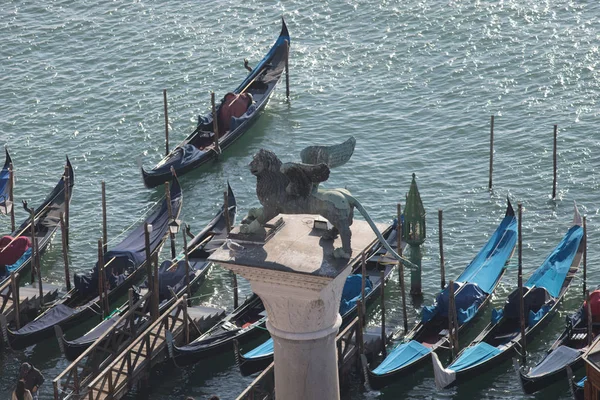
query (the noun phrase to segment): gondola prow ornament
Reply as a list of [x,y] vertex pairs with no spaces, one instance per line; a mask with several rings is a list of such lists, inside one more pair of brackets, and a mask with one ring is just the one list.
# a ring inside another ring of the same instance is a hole
[[242,234],[252,235],[264,231],[264,225],[279,214],[315,214],[326,218],[334,227],[323,236],[327,239],[334,239],[339,233],[343,247],[334,249],[334,257],[349,259],[352,252],[350,227],[353,221],[354,208],[358,209],[386,249],[396,258],[411,268],[418,268],[414,264],[398,255],[385,240],[364,208],[347,189],[327,189],[319,188],[319,183],[326,181],[329,177],[330,169],[346,163],[353,153],[356,141],[352,137],[342,144],[330,146],[309,146],[301,152],[302,163],[282,163],[273,152],[262,149],[255,154],[249,166],[251,173],[257,177],[256,194],[263,208],[251,209],[240,228]]

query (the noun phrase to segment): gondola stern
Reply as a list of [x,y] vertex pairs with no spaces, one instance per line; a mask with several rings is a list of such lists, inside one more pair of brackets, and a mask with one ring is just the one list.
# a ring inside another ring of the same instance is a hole
[[455,371],[448,369],[444,368],[439,358],[435,352],[431,352],[435,384],[438,390],[444,389],[452,385],[456,380],[456,375]]
[[517,359],[513,357],[512,360],[513,368],[517,377],[519,384],[519,385],[521,389],[524,394],[528,394],[525,388],[525,377],[522,369]]
[[64,334],[62,329],[59,324],[55,324],[54,327],[55,335],[57,339],[61,353],[66,357],[66,353],[64,339]]
[[69,187],[73,187],[74,185],[74,172],[73,167],[70,160],[68,156],[66,156],[66,168],[68,169],[69,177]]
[[9,168],[12,163],[12,159],[9,153],[8,148],[9,147],[5,146],[5,155],[6,155],[5,159],[5,163],[4,168]]

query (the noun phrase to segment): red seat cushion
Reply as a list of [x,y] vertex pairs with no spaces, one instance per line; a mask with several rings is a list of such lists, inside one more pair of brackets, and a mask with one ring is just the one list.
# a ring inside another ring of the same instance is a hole
[[0,239],[0,265],[11,265],[15,263],[31,246],[31,240],[27,237],[20,236],[13,241],[13,237],[9,236],[5,236]]

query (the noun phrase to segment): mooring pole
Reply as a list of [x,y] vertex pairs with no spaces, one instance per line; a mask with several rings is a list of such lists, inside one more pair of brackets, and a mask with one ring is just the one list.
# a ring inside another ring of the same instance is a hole
[[224,213],[226,224],[227,233],[229,234],[231,230],[231,224],[229,210],[229,205],[228,200],[229,202],[228,195],[228,190],[224,191]]
[[214,140],[214,144],[215,152],[219,155],[221,151],[220,152],[219,137],[219,131],[217,115],[215,97],[215,93],[211,91],[211,102],[212,108],[213,124]]
[[14,271],[10,273],[10,279],[11,291],[13,299],[15,316],[15,321],[17,330],[21,328],[20,321],[20,299],[18,291],[19,291],[19,287],[17,281],[15,272]]
[[36,263],[37,259],[35,254],[36,250],[35,241],[36,243],[35,224],[35,217],[33,208],[27,208],[30,214],[31,220],[30,227],[31,243],[32,247],[31,262],[31,283],[35,282],[36,270]]
[[519,304],[520,310],[520,320],[521,342],[521,355],[522,365],[525,365],[526,361],[526,330],[525,321],[524,298],[524,292],[522,274],[522,205],[519,201],[518,206],[518,275]]
[[69,213],[70,207],[70,171],[68,165],[65,168],[64,182],[65,208],[65,212],[64,216],[65,220],[65,233],[67,247],[69,244],[69,237],[70,217]]
[[290,47],[289,45],[289,41],[285,40],[286,50],[285,62],[286,82],[286,97],[289,101],[290,93],[289,72],[289,51]]
[[11,203],[10,220],[11,218],[11,232],[15,232],[15,225],[14,204],[14,174],[13,165],[11,162],[9,165],[9,200]]
[[452,358],[454,360],[458,351],[455,340],[455,327],[454,314],[453,310],[455,309],[455,300],[454,285],[454,281],[451,280],[449,283],[449,297],[448,310],[449,332],[449,341]]
[[381,298],[381,310],[382,314],[381,321],[381,331],[382,349],[382,353],[384,357],[387,355],[386,349],[386,340],[385,313],[386,315],[385,308],[385,298],[384,294],[385,290],[385,279],[384,272],[382,269],[380,272]]
[[[232,271],[232,285],[234,290],[233,295],[234,309],[237,309],[239,305],[239,295],[238,282],[236,273]],[[228,191],[224,191],[224,212],[226,224],[227,233],[231,232],[231,224],[229,212],[228,195]]]
[[169,136],[168,115],[167,94],[167,89],[163,89],[163,100],[164,106],[165,126],[165,136],[166,140],[165,145],[166,143],[166,148],[165,155],[169,155]]
[[557,126],[555,123],[554,128],[553,153],[553,180],[552,199],[556,199],[557,174]]
[[489,172],[489,180],[488,189],[492,189],[493,164],[493,156],[494,134],[494,115],[491,116],[490,138],[490,151]]
[[65,280],[67,291],[71,291],[71,286],[69,269],[68,250],[66,242],[65,231],[65,226],[64,215],[61,211],[60,216],[61,239],[62,247],[62,251],[64,266]]
[[107,244],[108,240],[107,239],[107,218],[106,201],[105,180],[101,181],[102,214],[102,234],[103,246],[103,251],[106,252],[108,251]]
[[[173,218],[171,201],[170,186],[169,182],[165,182],[165,192],[168,211],[169,223],[173,222]],[[175,235],[169,230],[169,234],[171,250],[171,259],[174,259],[176,256],[175,239]]]
[[106,313],[104,298],[105,293],[104,289],[105,281],[104,256],[102,240],[99,238],[97,247],[98,255],[98,290],[99,296],[100,306],[102,310],[102,317],[105,318],[107,314]]
[[186,292],[189,299],[191,296],[189,268],[189,256],[188,251],[187,236],[184,228],[182,232],[183,240],[184,259],[185,261],[185,278]]
[[442,228],[443,224],[443,210],[439,208],[438,213],[439,240],[440,262],[440,270],[441,286],[441,290],[443,290],[445,286],[445,265],[443,245],[443,232]]
[[43,308],[44,304],[44,301],[43,286],[41,274],[41,262],[39,246],[39,242],[37,238],[36,238],[34,242],[35,252],[37,276],[38,280],[38,290],[40,298],[40,304]]
[[133,288],[129,288],[128,291],[128,304],[130,312],[129,322],[130,328],[129,328],[131,333],[133,337],[136,337],[135,318],[135,312],[132,311],[134,307],[134,296],[133,298],[134,293]]
[[593,341],[593,322],[592,317],[593,319],[591,308],[590,294],[588,290],[586,293],[586,299],[587,325],[587,329],[588,333],[587,338],[587,343],[590,347]]
[[[366,257],[364,251],[361,254],[361,298],[363,306],[364,307],[366,307],[366,295],[365,290],[366,292]],[[363,308],[362,312],[364,313],[365,311]]]
[[[400,285],[402,302],[404,331],[405,333],[408,332],[408,320],[406,302],[405,282],[404,275],[404,267],[402,262],[398,262],[399,280]],[[403,230],[401,216],[401,205],[399,202],[397,205],[397,250],[398,254],[402,257],[402,234]]]
[[153,286],[152,299],[153,297],[152,305],[153,309],[152,314],[156,316],[152,321],[156,321],[160,317],[159,308],[160,298],[159,294],[160,290],[158,269],[159,267],[158,252],[152,256],[154,265],[153,272],[153,280],[154,278]]
[[357,301],[357,314],[358,324],[356,342],[357,340],[360,355],[364,354],[364,349],[363,328],[364,321],[363,318],[363,313],[362,311],[364,306],[362,300],[360,299],[358,300]]
[[583,216],[583,239],[584,243],[583,254],[583,291],[585,297],[587,290],[586,285],[587,287],[587,233],[586,220],[586,216]]

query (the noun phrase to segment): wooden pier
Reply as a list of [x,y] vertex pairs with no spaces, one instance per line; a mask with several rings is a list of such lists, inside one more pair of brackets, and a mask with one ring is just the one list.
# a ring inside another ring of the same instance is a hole
[[122,398],[137,382],[148,375],[152,367],[168,357],[166,337],[167,331],[171,333],[175,343],[188,342],[191,328],[195,329],[196,323],[188,316],[187,301],[187,295],[176,302],[166,311],[140,335],[105,368],[88,386],[88,399],[93,400],[100,400],[107,399],[114,400]]
[[[58,296],[59,287],[47,284],[43,284],[42,296],[40,299],[40,290],[37,284],[23,287],[19,287],[18,282],[18,274],[13,274],[10,278],[0,286],[0,312],[7,322],[17,321],[17,329],[22,325],[21,316],[26,312],[36,310],[40,310],[44,305],[54,301]],[[14,302],[17,297],[19,302]]]

